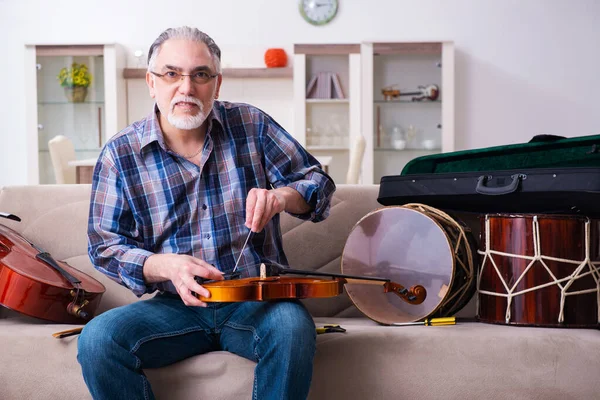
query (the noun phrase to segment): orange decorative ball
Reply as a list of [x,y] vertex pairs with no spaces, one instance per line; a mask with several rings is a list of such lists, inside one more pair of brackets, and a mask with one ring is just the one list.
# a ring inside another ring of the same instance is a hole
[[284,49],[278,48],[271,48],[266,51],[264,57],[266,66],[269,68],[285,67],[287,64],[287,56]]

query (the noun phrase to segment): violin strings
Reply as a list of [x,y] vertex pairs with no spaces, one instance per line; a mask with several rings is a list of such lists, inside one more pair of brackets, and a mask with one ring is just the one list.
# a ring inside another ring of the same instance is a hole
[[251,229],[247,236],[241,251],[236,262],[233,270],[232,273],[235,272],[238,266],[240,260],[250,237],[252,234],[252,232]]

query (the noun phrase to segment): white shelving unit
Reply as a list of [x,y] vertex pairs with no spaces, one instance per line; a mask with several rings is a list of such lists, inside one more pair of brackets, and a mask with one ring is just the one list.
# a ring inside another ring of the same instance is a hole
[[[454,118],[454,46],[452,42],[412,42],[380,43],[370,42],[358,44],[324,44],[296,45],[294,51],[294,136],[317,158],[321,156],[331,156],[330,174],[337,183],[345,183],[352,145],[361,134],[365,137],[366,145],[361,174],[360,184],[379,184],[382,176],[400,174],[406,162],[423,155],[454,151],[455,147]],[[323,99],[307,98],[307,86],[315,72],[337,72],[346,95],[345,99]],[[404,93],[420,92],[420,88],[435,84],[439,90],[439,96],[434,100],[413,101],[418,95],[405,96]],[[396,97],[383,96],[382,89],[391,86],[402,94]]]
[[[366,149],[363,164],[363,183],[379,183],[382,176],[400,174],[404,165],[412,159],[423,155],[454,151],[455,147],[454,116],[454,46],[452,42],[404,42],[400,43],[361,43],[362,95],[362,130],[366,140]],[[434,100],[412,101],[420,95],[385,97],[381,89],[391,87],[398,90],[402,93],[419,91],[419,86],[425,87],[428,85],[437,85],[439,89],[439,97]]]
[[[108,139],[126,126],[126,98],[125,83],[122,73],[125,63],[125,57],[122,47],[116,44],[62,45],[37,44],[26,46],[26,63],[27,135],[27,146],[28,184],[46,184],[55,182],[48,147],[48,141],[57,135],[64,135],[71,139],[75,147],[76,157],[83,159],[97,156],[101,148]],[[73,62],[86,64],[92,76],[92,82],[88,89],[88,93],[84,102],[76,103],[69,101],[56,78],[61,68],[70,67]]]
[[[294,137],[317,158],[331,157],[329,172],[335,182],[345,183],[349,164],[350,148],[360,134],[361,122],[361,77],[360,44],[299,44],[294,47],[293,65],[294,77]],[[307,86],[313,76],[321,72],[331,72],[337,74],[344,96],[343,98],[307,98]]]

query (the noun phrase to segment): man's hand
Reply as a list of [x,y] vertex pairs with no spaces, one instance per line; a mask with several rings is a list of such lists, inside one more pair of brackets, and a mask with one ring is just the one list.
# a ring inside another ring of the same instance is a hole
[[143,268],[145,281],[148,283],[160,282],[168,280],[172,282],[184,303],[189,306],[197,306],[206,307],[206,303],[201,301],[191,294],[192,291],[204,297],[210,297],[210,292],[195,281],[195,276],[213,280],[222,280],[223,276],[221,271],[200,259],[188,255],[170,254],[155,254],[147,258]]
[[254,232],[260,232],[273,216],[285,210],[286,204],[286,199],[282,192],[278,192],[278,190],[271,190],[252,188],[248,194],[246,204],[246,220],[245,225]]
[[273,216],[283,211],[299,214],[305,213],[311,210],[310,206],[306,203],[300,193],[294,189],[289,187],[283,187],[277,189],[271,190],[252,188],[248,194],[246,204],[246,218],[245,225],[254,232],[260,232]]

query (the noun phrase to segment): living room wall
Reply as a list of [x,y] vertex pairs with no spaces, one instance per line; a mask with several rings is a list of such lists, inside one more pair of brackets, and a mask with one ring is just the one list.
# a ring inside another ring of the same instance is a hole
[[[315,27],[308,24],[298,14],[298,0],[211,0],[182,0],[175,2],[151,0],[54,1],[34,0],[0,0],[0,21],[4,34],[1,46],[0,76],[4,77],[0,99],[3,123],[0,133],[0,185],[27,184],[24,75],[24,44],[65,44],[117,42],[127,47],[130,68],[137,66],[133,50],[146,48],[164,28],[186,24],[198,27],[211,35],[223,49],[223,64],[230,66],[263,66],[263,52],[269,47],[284,47],[291,56],[294,43],[343,43],[371,41],[453,40],[456,46],[456,120],[457,150],[527,141],[534,134],[545,133],[572,136],[600,133],[600,116],[597,99],[600,88],[598,69],[600,62],[600,2],[593,0],[372,0],[341,0],[338,16],[326,27]],[[289,112],[280,111],[283,124],[291,124]],[[255,88],[240,89],[251,99]],[[135,93],[146,94],[139,87]]]

